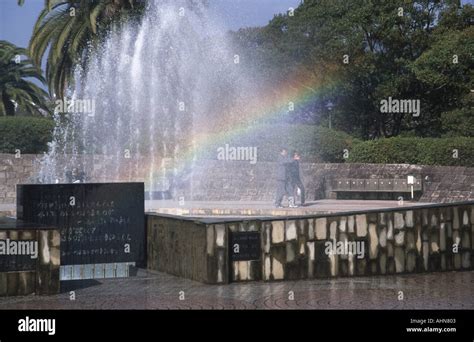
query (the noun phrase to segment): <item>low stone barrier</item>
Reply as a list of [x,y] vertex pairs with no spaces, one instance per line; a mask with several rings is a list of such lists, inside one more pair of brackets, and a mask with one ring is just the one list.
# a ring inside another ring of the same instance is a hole
[[[472,269],[472,241],[474,212],[472,204],[397,211],[390,210],[375,212],[349,214],[281,221],[264,222],[263,227],[263,280],[300,279],[320,277],[378,275],[400,273],[414,273],[468,269]],[[238,278],[248,279],[248,274],[239,274]],[[234,264],[234,269],[241,266]]]
[[[419,199],[420,202],[454,202],[474,200],[474,167],[436,166],[397,164],[314,163],[304,160],[301,164],[301,177],[306,189],[308,200],[328,198],[332,188],[326,186],[325,179],[333,178],[350,179],[388,178],[406,180],[408,175],[417,175],[423,183],[423,190]],[[183,197],[185,201],[274,201],[276,186],[276,163],[259,161],[255,164],[239,161],[201,160],[195,164],[189,180],[175,185],[175,199]],[[32,155],[22,154],[19,158],[12,154],[0,154],[0,212],[3,205],[16,203],[15,188],[17,184],[38,183],[41,155]],[[137,168],[136,165],[148,165],[150,159],[147,155],[124,160],[118,176],[110,172],[113,156],[97,155],[81,155],[93,168],[86,170],[87,182],[143,182],[149,180],[148,167]],[[60,170],[65,162],[57,161],[57,165]],[[63,156],[67,161],[70,156]]]
[[[212,218],[203,219],[178,217],[169,215],[148,214],[148,268],[208,283],[225,283],[236,281],[261,280],[265,281],[306,279],[347,276],[360,276],[462,270],[471,270],[474,263],[474,201],[457,203],[422,205],[404,209],[384,209],[286,218],[258,218],[240,219]],[[232,234],[237,232],[257,232],[259,236],[258,257],[236,258],[236,252],[245,252],[257,246],[244,245],[240,246],[230,243]]]
[[224,225],[220,226],[213,225],[204,219],[199,221],[189,218],[183,218],[174,216],[155,214],[147,214],[147,267],[152,270],[156,270],[206,283],[228,283],[228,264],[227,233]]
[[59,293],[60,288],[59,283],[60,251],[60,237],[59,230],[51,227],[38,224],[31,224],[7,218],[0,218],[0,296],[28,295],[29,294],[46,295]]

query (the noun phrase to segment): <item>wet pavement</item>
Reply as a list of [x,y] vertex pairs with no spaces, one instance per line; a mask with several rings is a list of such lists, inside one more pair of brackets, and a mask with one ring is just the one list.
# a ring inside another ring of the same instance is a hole
[[0,310],[11,309],[436,309],[474,309],[474,272],[453,272],[407,275],[288,281],[267,283],[261,282],[235,283],[227,285],[207,285],[162,273],[140,270],[138,276],[129,278],[62,282],[62,292],[54,296],[0,297]]
[[[415,206],[432,205],[432,203],[428,203],[405,201],[401,202],[386,200],[339,200],[324,199],[320,200],[307,202],[305,206],[301,206],[297,208],[287,208],[276,209],[272,202],[256,201],[188,201],[182,202],[171,200],[145,200],[145,211],[174,215],[209,216],[231,216],[235,217],[242,216],[294,216],[316,214],[323,214],[339,212],[346,212],[362,210],[395,208],[406,209]],[[15,216],[15,204],[0,204],[0,216]]]
[[300,206],[296,208],[288,208],[286,202],[283,208],[275,208],[272,202],[254,201],[189,201],[182,203],[171,200],[161,200],[145,201],[145,211],[174,215],[212,216],[295,216],[317,214],[326,214],[331,213],[394,208],[407,209],[414,206],[432,205],[433,203],[414,202],[408,201],[376,200],[339,200],[324,199],[320,200],[307,202],[305,206]]

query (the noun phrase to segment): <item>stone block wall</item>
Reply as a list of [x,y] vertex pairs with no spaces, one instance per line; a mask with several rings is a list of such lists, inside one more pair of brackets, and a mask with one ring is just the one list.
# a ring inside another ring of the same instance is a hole
[[[474,205],[465,205],[394,211],[384,211],[346,215],[339,215],[291,220],[264,222],[263,227],[263,281],[287,279],[292,280],[344,276],[357,276],[461,270],[471,270],[474,262],[473,250],[474,222]],[[347,242],[361,242],[364,247],[364,257],[352,254],[327,254],[326,243],[330,242],[335,245]]]
[[[392,178],[405,179],[408,174],[420,175],[423,179],[423,192],[418,201],[425,202],[452,202],[474,200],[474,168],[462,167],[427,166],[403,164],[349,164],[301,163],[301,174],[307,193],[308,200],[327,198],[325,179],[333,177],[342,178]],[[187,201],[273,201],[275,196],[276,178],[276,164],[271,162],[258,162],[254,165],[244,161],[228,161],[207,160],[195,163],[192,175],[189,179],[177,180],[175,197],[183,197]],[[40,155],[21,155],[20,159],[10,154],[0,154],[0,204],[15,204],[15,185],[21,183],[35,183],[40,169]],[[111,163],[111,157],[96,155],[82,157],[88,165],[93,165],[93,169],[87,171],[88,181],[99,182],[123,182],[128,181],[145,182],[148,178],[149,158],[144,156],[134,159],[124,159],[117,178],[109,170],[119,168]],[[154,165],[160,165],[159,161]]]
[[229,235],[225,225],[216,224],[218,225],[206,225],[206,248],[207,270],[207,283],[219,284],[220,283],[230,283],[230,276],[228,268],[229,263],[228,242],[228,237]]
[[[162,271],[208,283],[224,283],[240,281],[269,281],[358,276],[467,270],[472,270],[474,263],[474,201],[457,204],[436,204],[405,209],[388,209],[310,216],[286,219],[277,218],[241,220],[235,219],[225,222],[221,219],[216,223],[202,221],[194,222],[190,219],[152,214],[148,215],[149,229],[149,268]],[[230,232],[260,232],[261,254],[257,260],[229,262],[229,248],[228,243]],[[359,245],[364,249],[348,251],[343,249],[328,250],[328,242],[332,246]],[[156,227],[150,229],[150,223]]]
[[[33,269],[13,271],[3,271],[0,268],[0,296],[11,296],[35,294],[40,295],[49,295],[59,293],[60,287],[59,277],[60,267],[60,237],[59,230],[53,229],[40,230],[28,229],[23,230],[13,229],[0,230],[0,240],[27,240],[38,241],[38,257],[36,260],[36,267]],[[1,258],[6,256],[0,256]]]
[[[12,204],[16,203],[16,184],[37,184],[40,175],[42,155],[35,155],[21,154],[18,158],[13,154],[0,154],[0,205],[5,204]],[[124,158],[121,165],[120,172],[116,175],[115,171],[118,166],[114,165],[112,156],[94,155],[83,155],[81,157],[84,164],[92,167],[86,170],[86,182],[144,182],[147,178],[147,170],[145,166],[149,166],[149,158],[144,156],[126,159]],[[65,172],[63,165],[66,165],[66,159],[71,158],[68,156],[62,156],[63,160],[56,163],[58,168],[58,174],[64,174]],[[60,183],[66,183],[65,175],[56,181]],[[156,165],[159,165],[159,160]]]
[[[330,189],[326,189],[326,179],[332,178],[379,179],[406,179],[408,175],[420,176],[423,181],[423,189],[419,202],[452,202],[474,200],[474,168],[462,167],[430,166],[402,164],[353,164],[349,163],[337,164],[301,163],[301,175],[307,194],[308,201],[327,198]],[[215,201],[219,200],[232,201],[273,201],[275,196],[276,178],[276,164],[271,162],[258,162],[253,165],[247,162],[211,161],[195,165],[191,189],[183,189],[180,195],[190,200],[205,201]]]
[[0,154],[0,204],[16,203],[16,184],[30,182],[32,175],[35,174],[36,170],[34,165],[37,157],[36,155],[22,155],[21,158],[15,158],[15,155],[9,154]]
[[147,214],[147,269],[164,272],[205,283],[215,284],[220,283],[228,283],[228,246],[226,227],[222,225],[208,225],[188,219],[184,219],[165,217],[152,214]]

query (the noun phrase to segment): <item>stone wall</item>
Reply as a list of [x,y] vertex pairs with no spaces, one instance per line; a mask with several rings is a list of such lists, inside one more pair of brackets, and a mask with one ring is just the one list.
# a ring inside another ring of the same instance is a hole
[[[40,163],[42,155],[34,155],[22,154],[18,158],[12,154],[0,154],[0,204],[12,204],[16,203],[16,184],[21,184],[38,183],[41,167]],[[88,182],[144,182],[146,178],[146,168],[142,166],[149,164],[146,157],[123,159],[120,171],[116,177],[111,156],[93,155],[86,155],[81,157],[84,164],[90,165],[90,169],[85,170]],[[67,163],[59,161],[57,173],[61,175],[65,173],[61,166]],[[65,177],[58,179],[58,183],[65,183]],[[69,156],[62,156],[64,160],[69,158]]]
[[[263,247],[263,280],[268,281],[286,279],[290,280],[345,276],[356,276],[460,270],[471,270],[473,262],[474,205],[461,205],[397,211],[382,211],[349,215],[340,215],[292,220],[264,222],[262,227]],[[348,253],[338,254],[327,253],[327,241],[336,247],[338,243],[357,242],[364,245],[364,257]]]
[[[462,167],[427,166],[403,164],[330,164],[302,163],[301,168],[301,176],[306,189],[308,200],[327,198],[325,179],[332,178],[358,178],[362,179],[379,178],[406,179],[407,175],[412,174],[423,178],[423,192],[418,201],[423,202],[453,202],[469,200],[474,200],[474,168]],[[190,196],[185,191],[181,195],[186,198],[190,197],[194,200],[261,201],[273,201],[275,194],[275,187],[276,167],[274,163],[268,162],[258,162],[254,165],[244,162],[229,162],[207,161],[206,164],[196,165],[192,183],[193,187]]]
[[227,258],[227,236],[224,225],[211,226],[185,218],[179,219],[149,214],[147,218],[147,268],[153,270],[160,271],[205,283],[228,283]]
[[[474,201],[457,204],[437,204],[414,207],[404,210],[398,208],[326,215],[318,215],[287,219],[259,219],[222,221],[224,220],[194,222],[190,219],[166,217],[162,218],[157,214],[149,215],[149,264],[150,268],[209,283],[221,283],[256,280],[271,281],[353,276],[361,276],[463,270],[472,270],[474,262]],[[228,240],[230,232],[260,231],[261,255],[257,260],[229,262]],[[356,245],[363,246],[358,252],[354,249],[350,251],[344,249],[328,250],[328,243],[332,246]],[[151,230],[150,223],[157,226]],[[171,237],[172,231],[177,232]]]
[[16,203],[16,184],[30,182],[32,175],[36,173],[35,163],[37,159],[37,155],[22,155],[21,158],[15,158],[15,155],[7,154],[0,154],[0,204]]
[[[454,202],[474,199],[474,168],[460,167],[425,166],[401,164],[333,164],[302,163],[302,176],[307,192],[309,200],[326,198],[328,189],[325,188],[325,179],[330,177],[345,178],[393,178],[406,179],[407,174],[413,174],[423,178],[423,192],[419,200],[423,202]],[[183,196],[185,200],[205,201],[273,201],[275,193],[275,183],[276,167],[274,162],[258,162],[253,165],[248,162],[208,160],[195,165],[192,177],[178,184],[176,188],[175,197]],[[23,155],[19,158],[9,154],[0,154],[0,204],[15,204],[15,185],[19,183],[29,183],[34,182],[38,175],[39,168],[38,155]],[[135,181],[142,182],[147,179],[147,170],[145,166],[149,164],[146,157],[124,160],[119,178],[112,178],[109,166],[110,158],[102,156],[89,156],[93,169],[87,171],[89,179],[95,182],[118,181]]]
[[[11,270],[5,271],[0,267],[0,296],[10,296],[35,294],[40,295],[58,294],[60,289],[59,280],[60,256],[60,237],[59,230],[55,229],[47,229],[28,227],[18,229],[15,224],[11,225],[11,219],[0,219],[0,240],[4,240],[9,239],[15,241],[19,240],[24,241],[38,241],[38,256],[35,262],[36,266],[32,269],[22,270]],[[0,258],[6,258],[6,256],[0,256]]]

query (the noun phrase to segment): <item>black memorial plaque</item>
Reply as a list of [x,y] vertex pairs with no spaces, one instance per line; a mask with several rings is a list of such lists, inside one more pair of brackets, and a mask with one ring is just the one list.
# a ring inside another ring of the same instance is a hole
[[17,218],[32,222],[53,225],[59,228],[61,233],[61,265],[72,265],[105,263],[136,262],[137,266],[144,266],[146,258],[145,254],[144,191],[144,183],[85,183],[80,184],[52,184],[30,185],[17,185]]
[[259,260],[261,255],[260,232],[232,232],[230,235],[230,247],[229,245],[231,260],[234,261],[242,261]]

